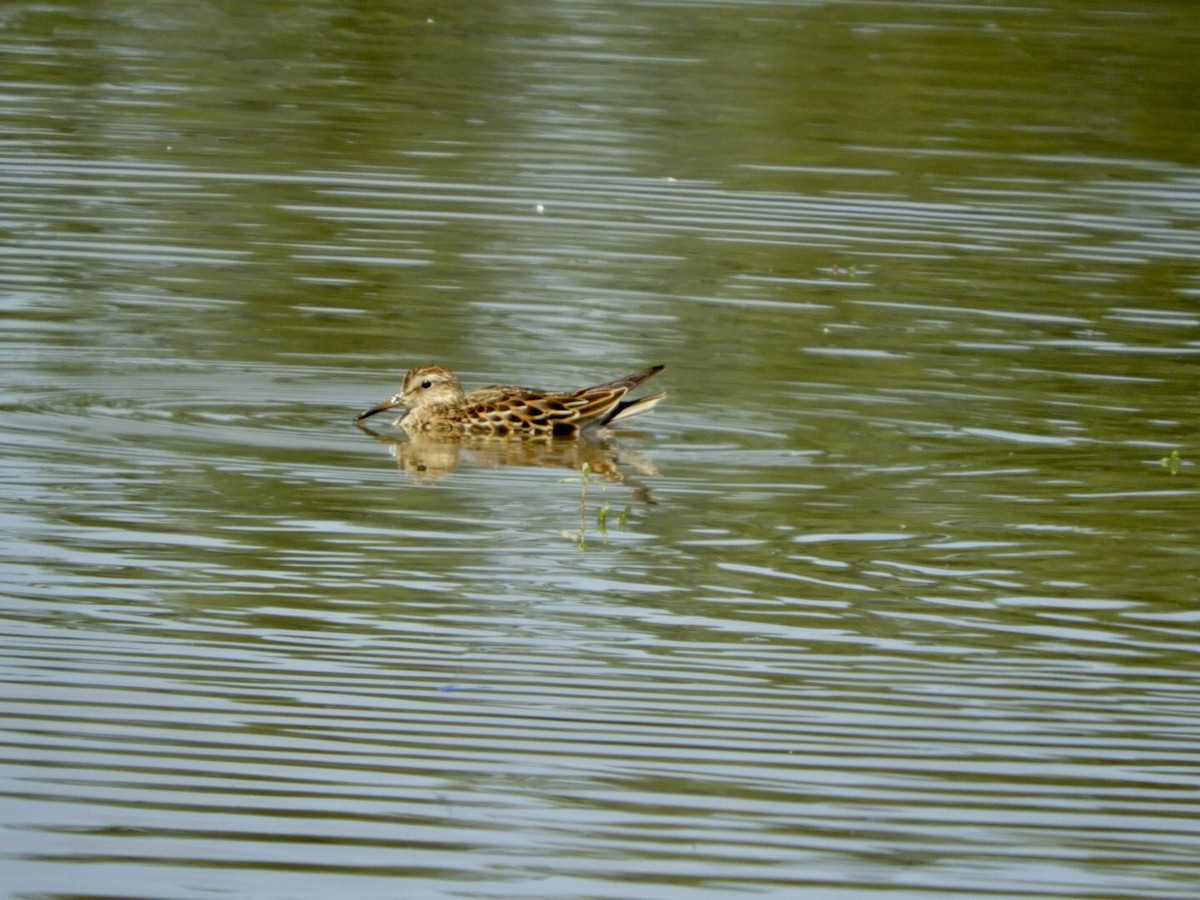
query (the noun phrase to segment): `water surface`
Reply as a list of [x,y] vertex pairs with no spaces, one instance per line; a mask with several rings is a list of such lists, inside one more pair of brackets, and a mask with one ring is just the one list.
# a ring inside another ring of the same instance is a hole
[[[1200,358],[1200,157],[1194,13],[1188,4],[632,3],[443,4],[427,10],[327,2],[197,5],[10,3],[0,15],[0,306],[2,318],[0,553],[0,881],[11,898],[264,896],[681,898],[730,896],[1192,898],[1200,881],[1196,371]],[[415,446],[383,421],[362,432],[351,421],[424,361],[450,366],[467,382],[578,388],[660,362],[669,400],[601,447]]]

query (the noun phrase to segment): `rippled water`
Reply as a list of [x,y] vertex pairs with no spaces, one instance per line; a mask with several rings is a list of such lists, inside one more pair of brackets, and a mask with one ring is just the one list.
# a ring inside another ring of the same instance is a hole
[[[1192,7],[1186,4],[630,3],[443,4],[430,10],[327,2],[187,5],[9,3],[0,14],[0,411],[0,711],[0,883],[9,897],[726,897],[730,896],[1192,898],[1200,881],[1197,408],[1200,349],[1200,132]],[[668,401],[602,443],[421,445],[383,422],[361,431],[351,420],[420,362],[442,362],[466,380],[577,388],[659,362]]]

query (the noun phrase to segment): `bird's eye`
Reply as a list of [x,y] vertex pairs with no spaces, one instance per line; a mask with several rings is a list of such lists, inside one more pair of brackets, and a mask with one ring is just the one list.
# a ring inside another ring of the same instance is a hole
[[421,382],[421,387],[424,389],[429,389],[432,385],[432,380],[427,379]]

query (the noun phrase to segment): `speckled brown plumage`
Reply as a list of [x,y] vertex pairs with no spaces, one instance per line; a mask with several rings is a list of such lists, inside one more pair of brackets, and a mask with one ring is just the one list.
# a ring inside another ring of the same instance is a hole
[[660,365],[602,384],[574,391],[554,392],[515,386],[495,385],[464,393],[458,377],[440,366],[426,365],[410,369],[396,394],[359,415],[356,422],[388,409],[403,408],[404,412],[394,423],[413,434],[524,436],[546,435],[573,436],[585,429],[611,425],[650,409],[665,397],[665,393],[634,399],[625,399],[628,392],[665,368]]

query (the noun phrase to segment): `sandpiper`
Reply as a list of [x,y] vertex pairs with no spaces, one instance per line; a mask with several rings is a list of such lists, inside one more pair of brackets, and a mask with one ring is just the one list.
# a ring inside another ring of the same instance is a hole
[[465,394],[457,376],[441,366],[425,365],[411,369],[406,375],[402,386],[396,394],[360,414],[356,422],[389,409],[404,408],[395,423],[411,434],[436,435],[555,436],[576,436],[585,429],[609,426],[651,409],[667,395],[663,393],[635,399],[625,399],[627,393],[663,369],[662,364],[598,385],[573,391],[555,392],[515,386],[492,385]]

